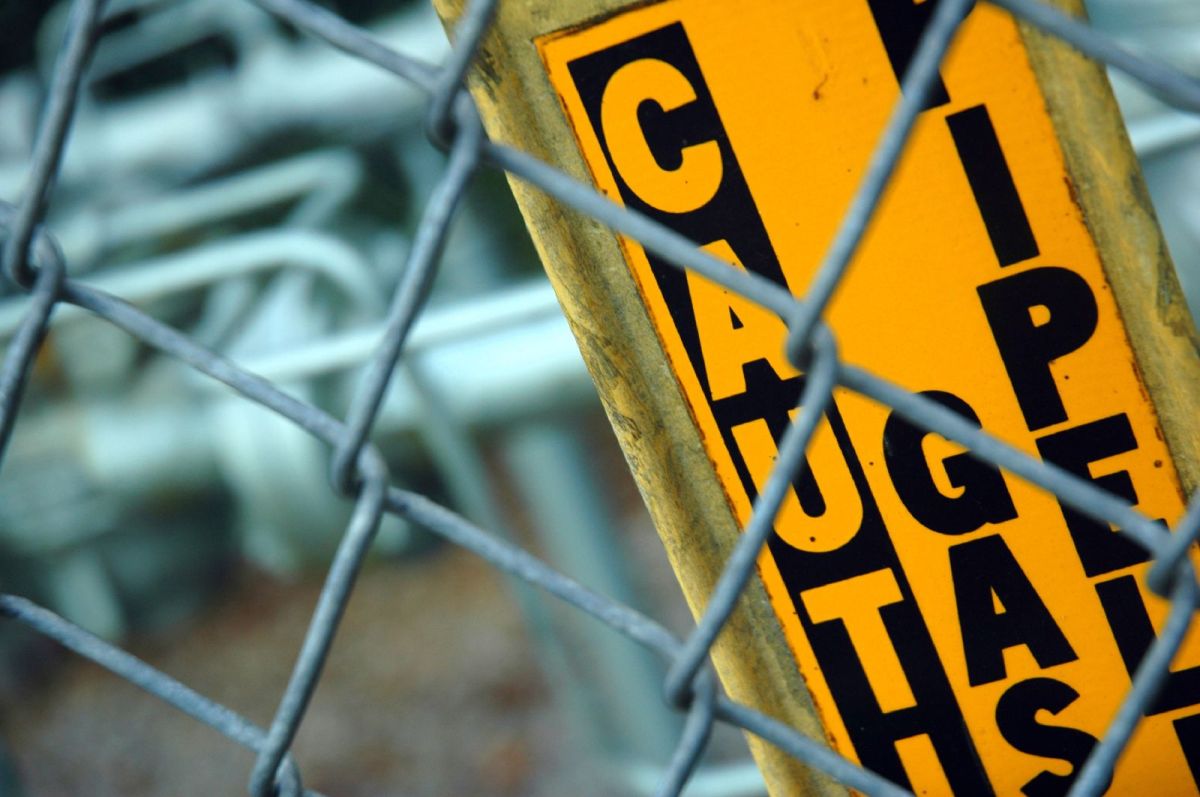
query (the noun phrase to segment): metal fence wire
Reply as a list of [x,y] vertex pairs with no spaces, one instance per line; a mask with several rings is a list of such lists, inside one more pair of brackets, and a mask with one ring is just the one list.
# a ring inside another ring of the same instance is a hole
[[[816,425],[835,387],[847,388],[889,406],[913,423],[968,447],[975,454],[1049,491],[1082,514],[1115,526],[1154,557],[1146,579],[1151,590],[1170,599],[1170,613],[1103,738],[1078,773],[1070,794],[1101,793],[1143,713],[1154,698],[1191,623],[1200,591],[1187,551],[1200,534],[1200,492],[1173,533],[1108,493],[989,435],[948,410],[839,359],[835,338],[821,319],[891,178],[938,68],[973,0],[940,0],[904,80],[902,92],[838,232],[806,296],[796,297],[769,281],[716,260],[679,235],[615,203],[528,154],[489,141],[462,81],[492,16],[496,0],[473,1],[459,22],[451,55],[440,68],[392,50],[358,27],[308,0],[254,0],[259,6],[298,28],[421,89],[428,95],[427,132],[434,142],[449,150],[448,164],[427,204],[388,316],[387,335],[364,368],[348,417],[339,419],[290,395],[112,295],[67,277],[64,258],[52,232],[42,226],[61,164],[81,81],[104,19],[104,0],[76,0],[38,129],[27,185],[17,203],[0,202],[4,276],[28,295],[20,328],[8,347],[0,376],[0,456],[10,440],[28,376],[56,306],[74,304],[283,417],[331,447],[331,489],[355,504],[270,728],[265,729],[20,595],[0,594],[0,612],[140,687],[258,754],[248,785],[253,796],[309,794],[289,750],[305,715],[363,560],[383,513],[393,513],[479,555],[493,566],[564,601],[659,654],[667,666],[665,696],[687,719],[658,794],[677,795],[687,785],[717,721],[743,728],[853,789],[872,795],[902,795],[907,791],[844,758],[822,743],[722,695],[707,656],[749,578]],[[797,414],[785,437],[776,466],[694,632],[679,640],[653,619],[582,586],[532,555],[419,494],[391,486],[383,458],[370,442],[374,420],[438,265],[440,251],[466,185],[483,165],[496,166],[640,243],[680,268],[693,270],[776,313],[789,326],[788,357],[808,374]],[[1064,40],[1086,55],[1129,74],[1164,101],[1186,112],[1200,114],[1200,80],[1133,55],[1082,22],[1036,0],[990,0],[1006,11]]]

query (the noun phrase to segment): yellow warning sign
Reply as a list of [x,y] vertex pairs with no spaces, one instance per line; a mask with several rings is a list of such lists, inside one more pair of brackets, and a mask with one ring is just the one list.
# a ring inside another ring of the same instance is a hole
[[[1062,794],[1112,718],[1166,611],[1141,585],[1147,555],[1120,535],[859,395],[837,391],[760,564],[762,578],[831,741],[844,754],[895,781],[927,794]],[[969,15],[922,114],[906,156],[828,317],[845,359],[927,396],[1021,449],[1133,502],[1147,515],[1173,523],[1182,512],[1181,489],[1065,165],[1065,159],[1017,27],[1008,16],[983,4]],[[803,294],[857,187],[934,3],[893,0],[783,0],[732,5],[721,0],[667,0],[543,37],[536,44],[596,185],[608,196],[677,230],[718,257]],[[670,267],[629,240],[622,249],[728,499],[743,525],[772,465],[804,380],[782,355],[786,328],[774,315],[691,273]],[[1114,793],[1195,793],[1200,772],[1200,645],[1191,639],[1114,775]]]

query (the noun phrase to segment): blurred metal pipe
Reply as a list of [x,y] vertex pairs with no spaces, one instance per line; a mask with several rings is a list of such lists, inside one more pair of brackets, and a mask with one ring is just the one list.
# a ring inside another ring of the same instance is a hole
[[338,148],[313,151],[186,189],[178,190],[144,201],[124,204],[101,211],[86,207],[73,214],[56,228],[56,235],[73,270],[85,269],[108,251],[134,242],[158,239],[289,202],[296,204],[288,218],[290,226],[311,226],[321,223],[352,197],[362,184],[364,171],[361,163],[351,150]]
[[[409,357],[419,357],[426,389],[438,397],[439,409],[450,412],[465,429],[533,417],[545,411],[575,411],[584,406],[598,407],[598,400],[565,320],[560,316],[549,285],[541,282],[427,312],[412,333]],[[59,450],[85,470],[89,481],[100,490],[131,498],[210,484],[217,476],[215,448],[222,438],[211,424],[222,422],[220,413],[207,413],[202,409],[226,389],[208,381],[211,388],[199,396],[181,387],[175,398],[157,395],[150,409],[128,398],[55,405],[27,420],[13,444],[13,459]],[[307,384],[313,378],[360,364],[383,331],[378,327],[353,334],[350,346],[335,347],[336,358],[327,358],[329,340],[297,347],[275,355],[244,359],[243,366],[282,384]],[[382,437],[414,433],[427,416],[426,401],[403,379],[389,392],[377,430]]]
[[[118,180],[122,175],[164,172],[179,177],[197,174],[226,162],[269,134],[295,127],[335,134],[344,141],[359,141],[380,134],[407,119],[418,120],[425,100],[418,90],[376,68],[315,42],[293,43],[281,37],[265,39],[245,54],[234,75],[218,72],[177,87],[118,102],[89,102],[81,106],[58,182],[64,186]],[[430,10],[419,6],[380,23],[373,31],[388,45],[429,60],[438,60],[446,50],[445,36]],[[23,184],[29,160],[24,156],[0,165],[0,196],[17,196]]]
[[[284,228],[273,231],[247,234],[105,272],[88,280],[89,284],[135,304],[146,303],[172,295],[269,270],[299,269],[321,275],[338,288],[362,310],[377,313],[382,309],[383,292],[370,267],[354,249],[335,237],[314,231]],[[0,304],[0,339],[12,336],[25,310],[25,301],[20,298]],[[73,306],[64,306],[55,312],[52,328],[85,317],[86,313]]]
[[1164,108],[1162,112],[1148,116],[1131,119],[1128,123],[1129,134],[1135,151],[1143,159],[1159,155],[1173,149],[1200,144],[1200,117]]
[[[511,541],[516,541],[510,529],[510,523],[493,489],[485,456],[476,435],[459,417],[445,411],[447,396],[439,392],[425,376],[421,355],[410,355],[405,366],[401,366],[395,376],[402,390],[411,391],[417,399],[420,416],[414,427],[455,504],[465,516]],[[572,642],[572,628],[559,629],[553,619],[554,611],[546,595],[518,578],[504,574],[504,579],[519,607],[537,654],[538,661],[553,691],[555,700],[572,730],[583,737],[589,747],[597,747],[601,734],[591,702],[594,696],[583,686],[585,680],[573,665],[568,650]],[[577,766],[589,766],[591,761],[578,761]]]
[[[489,293],[485,296],[435,304],[420,317],[406,344],[406,351],[413,353],[510,329],[529,322],[562,321],[558,326],[565,326],[555,295],[547,282],[540,279]],[[382,324],[336,333],[301,348],[280,351],[246,360],[244,364],[249,370],[274,381],[288,382],[337,372],[360,365],[375,350],[384,331]]]
[[[632,605],[637,603],[609,502],[600,492],[600,480],[574,417],[549,416],[506,427],[499,449],[522,504],[528,508],[534,530],[550,563],[600,593]],[[584,696],[594,720],[602,731],[600,749],[617,760],[668,760],[680,732],[681,720],[667,705],[662,694],[662,667],[647,650],[632,644],[604,626],[570,612],[563,612],[563,635],[576,648],[575,665],[578,680],[588,686]]]

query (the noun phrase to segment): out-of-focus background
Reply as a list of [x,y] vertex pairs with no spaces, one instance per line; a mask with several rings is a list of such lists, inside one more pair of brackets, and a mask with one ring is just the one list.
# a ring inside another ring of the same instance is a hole
[[[374,344],[421,210],[445,160],[424,138],[421,97],[406,84],[295,33],[242,0],[113,0],[72,134],[50,221],[71,268],[317,405],[343,416],[359,365]],[[61,307],[37,368],[0,481],[0,590],[27,595],[262,724],[269,724],[349,508],[327,487],[327,451],[313,439],[94,319]],[[309,786],[332,795],[649,794],[679,732],[679,719],[661,704],[659,665],[630,642],[506,579],[469,555],[389,518],[360,582],[295,750]],[[440,277],[383,410],[376,437],[397,479],[512,537],[580,580],[685,631],[688,613],[501,176],[485,171],[476,181],[449,241]],[[243,794],[253,757],[219,735],[32,633],[0,624],[0,796]],[[1116,87],[1193,309],[1200,300],[1200,119],[1172,112],[1117,75]],[[18,197],[48,76],[61,41],[68,4],[0,0],[0,198]],[[1200,4],[1192,0],[1090,0],[1093,21],[1131,47],[1200,74]],[[446,51],[445,35],[421,0],[330,0],[327,5],[405,52],[436,62]],[[761,782],[738,734],[722,730],[689,796],[762,794]],[[21,302],[0,292],[0,344],[12,334]]]

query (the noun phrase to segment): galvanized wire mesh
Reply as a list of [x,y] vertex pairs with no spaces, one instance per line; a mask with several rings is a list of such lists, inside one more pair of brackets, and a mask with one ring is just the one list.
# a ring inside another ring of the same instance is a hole
[[[1139,720],[1163,683],[1190,624],[1199,590],[1187,551],[1200,534],[1200,495],[1195,496],[1173,533],[1098,487],[1020,452],[939,405],[840,360],[833,335],[822,319],[892,175],[946,52],[973,0],[941,0],[904,78],[901,94],[854,198],[806,296],[798,298],[768,280],[718,261],[676,233],[614,203],[528,154],[488,141],[462,81],[494,9],[494,0],[474,1],[458,24],[452,55],[439,67],[396,53],[359,28],[307,0],[256,0],[259,6],[321,40],[419,87],[429,95],[427,128],[430,138],[450,151],[447,165],[428,204],[390,309],[385,338],[366,365],[347,418],[341,420],[296,398],[111,295],[67,277],[63,256],[51,232],[42,226],[64,150],[81,80],[103,22],[104,0],[76,0],[45,107],[24,192],[17,203],[0,202],[4,276],[28,294],[23,320],[8,348],[0,375],[0,457],[10,439],[29,374],[56,305],[76,305],[290,421],[331,447],[331,489],[355,504],[272,724],[265,729],[23,597],[0,594],[0,612],[115,673],[258,754],[248,787],[254,796],[310,794],[289,751],[308,706],[370,542],[384,513],[393,513],[481,556],[495,567],[563,600],[660,655],[667,665],[666,700],[687,716],[659,794],[677,795],[689,781],[716,721],[740,727],[864,794],[900,795],[906,791],[781,723],[723,695],[708,663],[710,649],[742,593],[835,386],[855,391],[892,408],[913,423],[970,448],[978,456],[1054,493],[1061,501],[1097,521],[1113,524],[1154,557],[1146,579],[1151,590],[1170,599],[1170,612],[1110,726],[1075,779],[1071,794],[1100,794]],[[409,332],[423,307],[449,225],[471,177],[484,165],[496,166],[633,239],[680,268],[691,269],[776,313],[789,325],[788,357],[807,373],[798,412],[780,448],[778,461],[694,631],[681,641],[650,617],[584,587],[530,554],[421,495],[391,486],[383,458],[370,443],[374,423]],[[1074,18],[1034,0],[991,0],[994,4],[1137,79],[1162,100],[1189,113],[1200,113],[1200,81],[1133,55]]]

